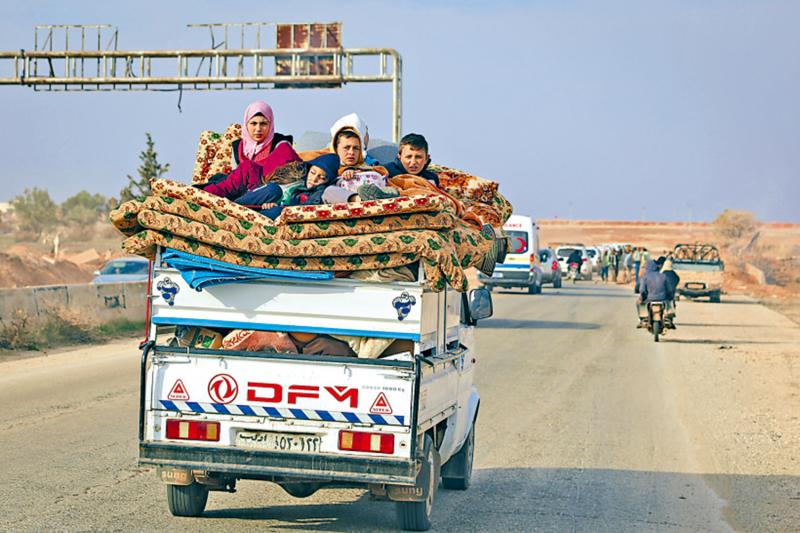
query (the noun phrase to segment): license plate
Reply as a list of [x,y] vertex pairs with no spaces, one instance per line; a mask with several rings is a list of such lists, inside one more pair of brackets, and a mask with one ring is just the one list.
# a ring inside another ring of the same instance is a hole
[[494,278],[503,278],[503,274],[499,272],[494,272],[492,276]]
[[241,431],[236,434],[235,440],[235,444],[240,447],[250,448],[282,452],[307,453],[320,452],[321,436],[291,433],[267,432],[259,432]]

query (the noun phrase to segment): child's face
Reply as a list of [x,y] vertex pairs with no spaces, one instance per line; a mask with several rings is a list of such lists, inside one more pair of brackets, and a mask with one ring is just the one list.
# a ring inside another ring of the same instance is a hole
[[306,180],[306,187],[311,188],[320,185],[326,182],[327,180],[325,171],[321,168],[317,166],[311,166],[308,173]]
[[338,142],[336,152],[340,159],[342,166],[353,166],[357,164],[361,151],[361,146],[359,138],[341,138]]
[[426,150],[412,147],[408,145],[402,146],[399,154],[399,158],[404,168],[409,174],[418,175],[424,168],[428,160],[428,155]]

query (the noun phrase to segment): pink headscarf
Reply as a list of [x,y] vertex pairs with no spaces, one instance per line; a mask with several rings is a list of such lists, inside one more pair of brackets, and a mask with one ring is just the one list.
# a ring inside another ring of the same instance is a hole
[[[255,101],[246,108],[244,116],[244,121],[242,125],[242,150],[244,155],[249,159],[253,160],[256,155],[266,148],[268,154],[271,149],[271,144],[275,133],[273,111],[269,105],[262,101]],[[269,130],[267,135],[263,142],[257,143],[250,135],[247,128],[247,124],[252,117],[260,113],[269,121]]]

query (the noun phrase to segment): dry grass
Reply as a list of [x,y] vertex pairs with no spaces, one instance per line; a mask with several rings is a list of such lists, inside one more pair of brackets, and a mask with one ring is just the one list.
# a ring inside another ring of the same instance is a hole
[[60,346],[103,342],[115,337],[126,336],[143,330],[145,322],[123,319],[101,324],[91,315],[83,311],[77,311],[61,307],[49,311],[43,316],[36,319],[22,311],[18,311],[8,320],[0,319],[0,350],[39,350]]

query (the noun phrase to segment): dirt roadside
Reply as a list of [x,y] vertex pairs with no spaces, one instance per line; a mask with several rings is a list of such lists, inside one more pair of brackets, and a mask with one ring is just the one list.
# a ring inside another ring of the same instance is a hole
[[[800,461],[796,451],[800,448],[800,388],[800,326],[746,296],[724,298],[723,303],[679,302],[679,330],[673,338],[664,338],[664,346],[679,342],[681,350],[668,359],[668,368],[679,392],[679,413],[689,433],[706,480],[728,504],[724,511],[726,520],[738,531],[762,531],[766,523],[778,531],[792,531],[800,527],[799,487]],[[765,500],[774,512],[767,517],[756,502]]]

